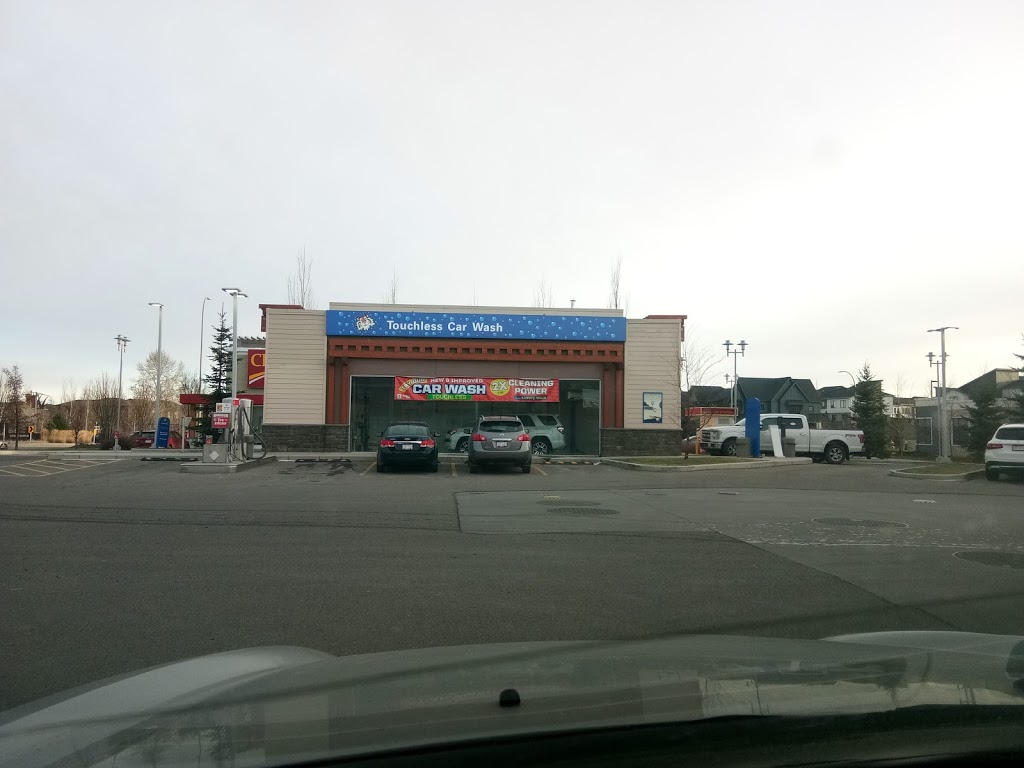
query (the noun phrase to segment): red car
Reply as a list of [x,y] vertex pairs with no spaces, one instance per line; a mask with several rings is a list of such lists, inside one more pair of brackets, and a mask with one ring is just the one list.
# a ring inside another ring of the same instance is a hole
[[[132,435],[132,444],[133,448],[154,448],[156,432],[154,430],[137,432]],[[174,431],[170,431],[167,448],[182,448],[182,437],[180,432]]]

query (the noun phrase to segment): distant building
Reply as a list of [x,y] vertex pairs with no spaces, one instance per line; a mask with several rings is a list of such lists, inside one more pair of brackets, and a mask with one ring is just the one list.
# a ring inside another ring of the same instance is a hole
[[816,389],[810,379],[795,379],[791,377],[767,378],[738,377],[737,382],[737,406],[740,418],[744,416],[746,400],[752,398],[761,399],[761,413],[791,413],[808,415],[809,421],[814,421],[820,407],[820,398]]

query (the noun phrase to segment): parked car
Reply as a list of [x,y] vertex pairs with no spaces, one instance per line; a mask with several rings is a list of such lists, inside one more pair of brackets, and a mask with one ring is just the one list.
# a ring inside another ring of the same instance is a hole
[[476,430],[470,437],[467,459],[470,473],[476,473],[485,465],[497,466],[510,464],[520,467],[523,473],[530,473],[532,466],[532,452],[531,439],[520,419],[515,416],[489,416],[481,418]]
[[376,468],[378,473],[383,473],[396,466],[418,466],[425,467],[432,472],[437,472],[439,467],[437,436],[425,422],[393,422],[381,433],[377,451]]
[[[761,414],[761,452],[772,452],[769,427],[778,426],[785,430],[785,437],[796,439],[796,456],[810,456],[816,461],[822,460],[830,464],[842,464],[853,454],[864,455],[864,431],[852,429],[813,429],[809,427],[806,416],[799,414]],[[745,436],[745,419],[741,419],[735,426],[722,426],[701,430],[701,451],[725,455],[736,455],[736,439]]]
[[[150,448],[154,447],[156,434],[153,430],[134,432],[131,437],[133,448]],[[169,448],[180,448],[183,446],[181,433],[176,431],[170,431],[167,446]]]
[[986,478],[991,481],[998,481],[1001,474],[1024,474],[1024,424],[1004,424],[998,428],[991,441],[987,443],[984,458]]
[[[517,416],[530,436],[531,448],[534,455],[546,456],[554,450],[564,449],[566,445],[565,431],[559,420],[558,416],[547,414],[521,414]],[[467,453],[469,444],[473,431],[471,427],[465,427],[448,430],[445,439],[446,450],[453,452]]]
[[468,445],[473,431],[471,427],[464,427],[462,428],[454,428],[447,431],[445,439],[445,446],[447,451],[451,452],[468,453]]
[[517,417],[523,424],[530,436],[532,450],[535,455],[548,455],[554,450],[560,450],[566,447],[565,431],[559,420],[558,416],[549,414],[522,414]]

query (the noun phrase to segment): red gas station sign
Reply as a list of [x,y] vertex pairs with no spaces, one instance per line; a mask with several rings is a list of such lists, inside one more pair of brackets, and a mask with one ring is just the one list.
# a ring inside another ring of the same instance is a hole
[[247,353],[247,376],[248,388],[263,388],[265,385],[265,373],[266,353],[266,349],[250,349]]

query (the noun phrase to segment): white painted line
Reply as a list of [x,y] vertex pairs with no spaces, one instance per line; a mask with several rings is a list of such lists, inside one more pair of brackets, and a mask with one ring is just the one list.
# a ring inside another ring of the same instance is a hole
[[375,462],[367,466],[363,471],[359,473],[361,477],[362,476],[368,473],[370,470],[375,468],[376,464]]
[[534,470],[535,469],[543,475],[548,477],[548,473],[544,471],[541,467],[537,466],[534,466]]
[[457,471],[455,463],[451,463],[450,466],[450,473],[452,477],[457,477],[458,474]]

